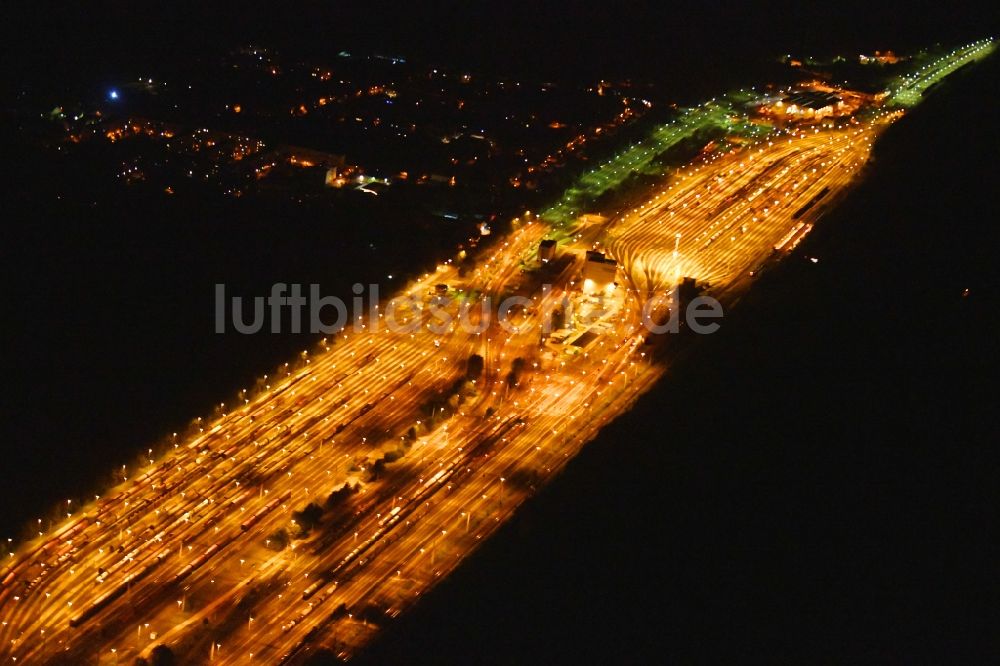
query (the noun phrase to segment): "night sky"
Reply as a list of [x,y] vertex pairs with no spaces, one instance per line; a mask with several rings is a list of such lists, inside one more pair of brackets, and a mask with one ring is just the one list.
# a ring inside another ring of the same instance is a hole
[[465,63],[481,71],[491,69],[509,74],[565,77],[598,75],[683,81],[681,73],[718,79],[739,60],[789,52],[819,54],[893,48],[903,50],[937,41],[948,43],[981,37],[997,24],[996,12],[983,3],[935,3],[915,8],[909,3],[828,2],[708,3],[686,1],[666,3],[465,3],[302,3],[294,9],[284,3],[245,2],[209,7],[202,3],[151,4],[140,9],[128,2],[99,2],[53,9],[44,3],[24,7],[5,23],[8,72],[15,79],[85,83],[79,76],[120,76],[123,68],[178,64],[251,41],[292,52],[330,54],[345,48],[397,53],[458,67]]

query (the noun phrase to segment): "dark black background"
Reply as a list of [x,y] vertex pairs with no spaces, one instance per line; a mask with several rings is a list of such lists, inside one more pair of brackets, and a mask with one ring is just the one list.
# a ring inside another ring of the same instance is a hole
[[[478,555],[384,635],[369,660],[450,663],[729,661],[932,663],[995,661],[997,478],[995,410],[996,305],[996,58],[951,83],[885,136],[867,182],[812,235],[801,251],[821,257],[816,266],[799,258],[763,280],[736,312],[629,415],[614,424]],[[3,302],[0,522],[10,533],[65,495],[82,493],[110,469],[310,341],[217,338],[211,334],[211,283],[251,271],[267,283],[287,279],[300,248],[293,238],[279,251],[253,233],[231,245],[233,219],[202,227],[180,210],[147,220],[143,208],[75,218],[56,204],[32,200],[34,178],[72,178],[7,156],[2,226]],[[139,6],[122,2],[6,9],[3,69],[6,96],[62,89],[89,94],[148,67],[167,72],[246,41],[322,56],[345,48],[386,51],[455,67],[561,79],[626,76],[656,80],[684,101],[740,81],[741,63],[786,52],[820,54],[962,42],[992,34],[997,18],[989,9],[939,4],[923,8],[880,3],[778,3],[762,8],[695,3],[411,5],[340,3],[242,3]],[[307,263],[329,272],[329,257],[313,249]]]
[[135,3],[122,1],[85,3],[22,3],[9,5],[4,22],[5,73],[15,80],[64,81],[74,85],[107,77],[121,78],[124,69],[154,66],[160,71],[235,44],[256,43],[290,52],[332,54],[342,49],[389,52],[454,67],[524,76],[532,73],[559,78],[606,76],[653,79],[674,84],[681,94],[703,80],[715,90],[742,61],[789,52],[804,55],[918,48],[933,42],[956,43],[989,35],[997,23],[996,9],[985,3],[813,2],[617,2],[613,3],[519,2],[478,3],[457,1],[436,3],[222,2]]

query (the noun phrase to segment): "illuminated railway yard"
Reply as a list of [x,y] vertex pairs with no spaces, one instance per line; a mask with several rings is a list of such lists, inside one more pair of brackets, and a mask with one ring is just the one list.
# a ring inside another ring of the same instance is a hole
[[[662,347],[672,345],[669,335],[650,342],[640,311],[647,299],[671,289],[682,277],[693,277],[724,303],[748,285],[756,270],[794,246],[836,199],[855,181],[878,135],[903,113],[890,104],[846,120],[793,126],[745,146],[702,155],[669,176],[649,199],[601,225],[566,229],[560,221],[562,268],[550,276],[554,289],[542,292],[539,278],[520,269],[536,263],[536,247],[555,230],[545,216],[524,219],[464,278],[446,264],[403,290],[425,303],[442,283],[459,292],[499,296],[520,292],[534,303],[517,314],[517,330],[503,330],[495,321],[479,334],[453,325],[444,335],[430,330],[434,322],[424,308],[403,309],[396,318],[415,323],[415,331],[348,330],[331,337],[235,405],[221,405],[222,415],[173,440],[169,450],[138,468],[123,468],[121,483],[86,506],[65,505],[66,518],[5,556],[0,574],[0,658],[6,663],[128,663],[160,644],[169,645],[185,663],[297,663],[321,646],[347,659],[452,569],[606,425],[667,372]],[[577,298],[582,253],[597,246],[619,261],[620,285],[595,340],[582,350],[540,341],[542,320],[564,297]],[[270,541],[311,501],[325,509],[309,533],[279,547]],[[944,75],[993,46],[970,45],[936,64]],[[925,67],[901,85],[906,99],[934,77]],[[439,418],[425,408],[439,394],[460,394]],[[465,382],[467,360],[475,353],[484,359],[484,372]],[[327,497],[347,484],[360,490]]]

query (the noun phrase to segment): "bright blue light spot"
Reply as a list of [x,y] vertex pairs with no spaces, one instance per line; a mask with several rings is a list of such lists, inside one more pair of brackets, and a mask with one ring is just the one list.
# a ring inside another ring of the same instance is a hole
[[116,100],[119,98],[119,94],[117,90],[112,89],[109,93],[108,95],[111,100]]

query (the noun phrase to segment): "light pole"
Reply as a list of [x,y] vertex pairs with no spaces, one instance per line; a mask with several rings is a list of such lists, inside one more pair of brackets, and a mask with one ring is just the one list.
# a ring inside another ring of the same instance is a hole
[[680,269],[678,261],[679,245],[679,241],[681,237],[681,233],[679,231],[675,236],[675,245],[673,253],[673,258],[675,266],[675,270],[678,274],[679,278]]

